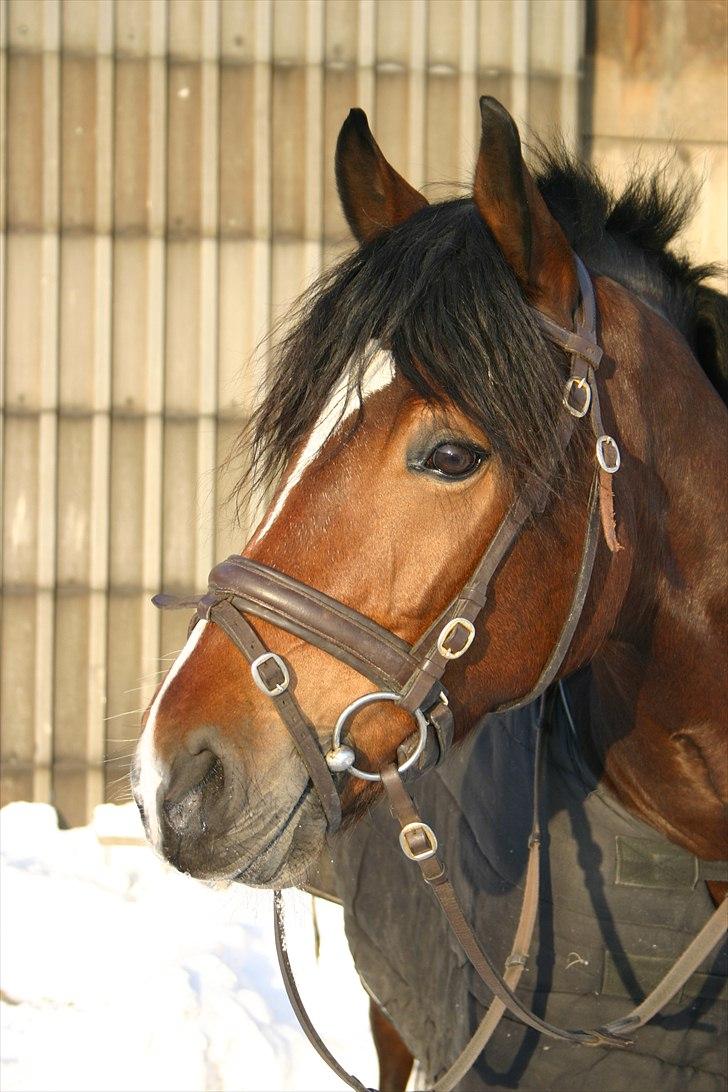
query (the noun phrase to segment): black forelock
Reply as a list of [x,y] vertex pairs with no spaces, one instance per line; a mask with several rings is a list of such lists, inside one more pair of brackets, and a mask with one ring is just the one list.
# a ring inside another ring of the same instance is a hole
[[419,394],[436,405],[450,401],[484,431],[506,467],[517,476],[533,471],[548,478],[562,459],[558,430],[561,368],[555,352],[547,345],[512,273],[471,201],[462,199],[429,206],[383,236],[357,250],[324,275],[300,301],[297,320],[276,349],[269,392],[254,417],[252,428],[256,481],[272,480],[316,421],[341,376],[350,375],[352,388],[360,384],[375,346],[384,345],[391,350],[397,369]]
[[[419,394],[434,404],[450,401],[484,431],[507,470],[517,479],[533,473],[556,484],[563,459],[558,424],[565,358],[546,342],[516,280],[470,198],[428,206],[386,234],[354,251],[322,276],[302,298],[273,354],[267,393],[239,442],[239,454],[253,453],[252,469],[240,486],[271,482],[316,422],[336,385],[347,375],[353,388],[361,382],[376,345],[390,347],[397,369]],[[711,311],[710,331],[726,340],[726,299],[701,283],[715,270],[675,256],[667,247],[692,213],[695,195],[684,186],[669,188],[658,178],[635,179],[616,200],[589,167],[557,152],[542,151],[537,185],[571,245],[592,271],[613,277],[659,308],[681,329],[696,352],[701,309]],[[718,364],[725,369],[725,344]]]

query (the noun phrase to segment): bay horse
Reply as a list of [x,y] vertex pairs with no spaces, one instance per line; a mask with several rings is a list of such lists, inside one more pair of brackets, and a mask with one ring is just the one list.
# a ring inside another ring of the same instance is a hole
[[[526,957],[515,945],[504,976],[492,975],[472,928],[486,928],[496,949],[519,915],[510,895],[526,888],[518,933],[558,934],[561,882],[614,854],[616,881],[651,919],[637,924],[646,937],[697,928],[726,893],[721,864],[726,854],[726,394],[728,390],[728,314],[725,298],[704,283],[712,270],[676,257],[667,248],[691,208],[686,194],[637,179],[616,202],[588,167],[546,152],[536,178],[524,164],[517,128],[501,103],[481,98],[482,133],[472,196],[431,205],[384,159],[361,110],[352,110],[339,135],[335,170],[343,210],[360,247],[318,282],[277,351],[268,392],[241,443],[252,446],[255,481],[279,482],[268,510],[243,552],[214,569],[185,645],[147,711],[132,774],[133,790],[151,842],[176,867],[195,876],[274,888],[303,884],[331,850],[357,965],[373,995],[372,1020],[384,1088],[404,1088],[415,1054],[434,1086],[474,1030],[491,995],[508,1015],[491,1039],[496,1065],[477,1054],[460,1087],[631,1087],[647,1076],[673,1088],[719,1087],[714,1025],[702,1018],[719,1003],[702,992],[687,1016],[669,1005],[658,1029],[692,1027],[661,1070],[664,1037],[642,1052],[612,1049],[642,1020],[613,1021],[608,967],[636,1001],[644,992],[606,900],[599,921],[611,920],[599,981],[575,990],[597,1031],[558,1030],[537,983],[525,981],[534,1012],[514,994]],[[654,922],[680,882],[664,878],[667,859],[691,877],[679,898],[680,928]],[[532,876],[547,867],[549,840],[572,865],[551,865],[548,899],[533,899]],[[403,830],[371,845],[383,814],[381,787]],[[716,940],[700,954],[709,995],[725,972],[709,961]],[[436,815],[452,881],[437,857],[437,836],[417,809]],[[568,966],[590,965],[575,940]],[[492,871],[481,884],[474,864],[482,857]],[[561,953],[556,941],[536,967]],[[593,876],[584,889],[595,903]]]

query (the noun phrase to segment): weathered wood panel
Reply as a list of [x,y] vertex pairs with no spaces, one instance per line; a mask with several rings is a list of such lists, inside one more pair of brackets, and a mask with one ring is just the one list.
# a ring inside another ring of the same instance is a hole
[[[600,0],[590,7],[590,41],[589,74],[591,86],[584,134],[586,150],[599,170],[619,185],[634,171],[651,165],[664,170],[668,179],[687,174],[700,189],[700,203],[695,217],[680,240],[687,253],[704,261],[728,265],[728,74],[726,65],[728,25],[728,8],[723,0]],[[725,276],[718,276],[715,282],[725,290]]]

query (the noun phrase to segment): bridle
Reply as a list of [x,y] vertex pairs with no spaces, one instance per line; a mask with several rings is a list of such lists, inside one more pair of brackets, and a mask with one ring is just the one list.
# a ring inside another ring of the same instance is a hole
[[[513,992],[523,970],[535,922],[538,903],[539,838],[538,793],[540,758],[535,762],[533,819],[523,904],[513,950],[502,976],[484,953],[466,921],[437,852],[437,835],[419,816],[400,776],[413,767],[420,771],[440,761],[453,743],[453,717],[442,678],[449,664],[467,653],[476,635],[476,623],[487,604],[490,585],[529,519],[545,511],[551,484],[533,476],[516,496],[468,582],[412,646],[362,613],[295,579],[252,559],[233,555],[210,571],[208,592],[197,600],[160,595],[153,600],[160,608],[196,607],[193,625],[200,619],[212,621],[224,631],[249,662],[254,683],[273,703],[292,737],[320,799],[331,832],[341,824],[341,802],[335,778],[347,773],[362,779],[381,781],[400,829],[400,845],[405,855],[419,866],[468,958],[495,997],[489,1010],[467,1047],[434,1088],[439,1092],[451,1088],[475,1062],[506,1008],[528,1025],[553,1038],[594,1046],[628,1046],[622,1035],[644,1024],[673,996],[720,939],[728,923],[728,902],[718,909],[655,991],[627,1016],[595,1031],[556,1028],[530,1011]],[[601,527],[610,550],[620,550],[615,531],[612,480],[622,461],[616,440],[604,430],[595,374],[603,354],[596,337],[597,317],[592,280],[580,259],[574,255],[581,296],[573,331],[565,329],[534,308],[530,309],[547,338],[570,356],[570,372],[564,388],[560,438],[564,455],[580,419],[588,417],[593,435],[595,463],[581,560],[569,610],[556,643],[531,691],[500,709],[521,707],[541,697],[541,726],[547,711],[546,697],[571,647],[589,590]],[[329,751],[324,756],[315,729],[295,699],[288,668],[283,658],[266,647],[245,615],[264,619],[348,664],[380,688],[350,703],[338,717]],[[381,701],[391,701],[414,717],[418,730],[398,748],[399,765],[387,762],[379,772],[358,769],[354,749],[342,741],[350,721],[362,707]],[[288,995],[310,1041],[339,1076],[354,1089],[366,1087],[337,1063],[314,1030],[295,986],[284,941],[281,896],[275,892],[277,950]],[[537,756],[542,751],[540,729]]]
[[[527,519],[544,511],[549,495],[549,483],[535,477],[527,482],[510,506],[477,567],[461,591],[413,645],[352,608],[303,583],[255,560],[233,554],[210,572],[208,592],[200,598],[182,599],[158,594],[153,601],[160,608],[196,607],[196,618],[216,622],[248,660],[255,685],[273,701],[296,744],[321,801],[331,832],[341,823],[340,798],[332,776],[347,771],[357,777],[379,781],[381,774],[357,769],[353,750],[341,742],[350,719],[367,703],[393,701],[416,719],[419,730],[414,741],[405,741],[407,756],[399,767],[401,774],[420,760],[420,769],[432,762],[423,754],[431,725],[440,759],[452,743],[453,719],[442,677],[449,664],[467,653],[475,636],[475,625],[487,601],[490,584],[517,539]],[[582,559],[571,606],[556,644],[534,687],[514,705],[525,705],[546,690],[557,674],[577,628],[590,582],[598,540],[600,496],[602,512],[611,508],[611,476],[619,469],[620,457],[616,441],[604,432],[594,374],[603,354],[596,340],[596,308],[590,277],[580,260],[575,256],[581,292],[575,333],[561,328],[536,309],[531,310],[549,339],[571,354],[571,368],[562,400],[566,411],[561,422],[561,447],[565,453],[578,420],[589,414],[595,438],[596,465]],[[340,715],[333,733],[333,746],[324,758],[315,730],[294,698],[288,667],[282,657],[264,646],[245,614],[264,619],[345,662],[380,688],[350,704]]]

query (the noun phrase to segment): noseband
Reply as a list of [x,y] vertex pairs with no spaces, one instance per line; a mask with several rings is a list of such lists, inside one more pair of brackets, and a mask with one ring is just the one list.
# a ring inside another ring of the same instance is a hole
[[[224,631],[249,662],[254,683],[273,703],[292,737],[316,789],[331,832],[341,825],[341,804],[335,778],[345,774],[382,783],[399,826],[402,851],[419,866],[472,965],[494,995],[493,1003],[469,1044],[436,1086],[438,1092],[451,1088],[475,1062],[506,1008],[527,1025],[553,1038],[594,1046],[627,1046],[629,1042],[619,1036],[642,1025],[669,1001],[725,931],[726,906],[717,910],[683,956],[648,998],[626,1017],[596,1031],[558,1029],[531,1012],[513,993],[523,969],[537,913],[539,852],[538,785],[539,759],[534,778],[534,814],[523,903],[513,949],[503,977],[484,953],[466,921],[437,852],[436,834],[420,817],[399,776],[413,766],[420,770],[441,760],[453,741],[453,718],[442,678],[450,662],[463,656],[472,645],[492,581],[529,519],[545,511],[551,484],[533,476],[515,498],[468,582],[413,646],[363,614],[320,591],[257,561],[234,554],[211,570],[208,592],[198,600],[156,595],[153,601],[160,608],[196,607],[192,625],[202,618],[212,621]],[[520,707],[545,694],[558,675],[573,640],[588,593],[601,529],[611,551],[620,549],[615,530],[612,477],[620,468],[620,451],[614,438],[604,432],[595,374],[603,354],[596,337],[596,305],[591,279],[581,260],[574,255],[581,295],[574,331],[564,329],[536,309],[530,309],[546,337],[570,356],[570,372],[564,388],[560,438],[565,454],[579,420],[588,416],[593,435],[595,462],[581,560],[570,607],[558,639],[534,686],[527,694],[499,709]],[[346,706],[338,718],[329,751],[323,755],[315,728],[296,702],[286,661],[265,646],[245,615],[262,618],[348,664],[379,688]],[[398,747],[399,766],[387,762],[379,773],[358,768],[354,749],[342,741],[350,721],[362,707],[386,700],[408,711],[419,729]],[[360,1092],[366,1088],[338,1064],[315,1031],[296,989],[284,942],[280,893],[276,893],[276,937],[279,960],[289,998],[309,1040],[341,1079]]]

